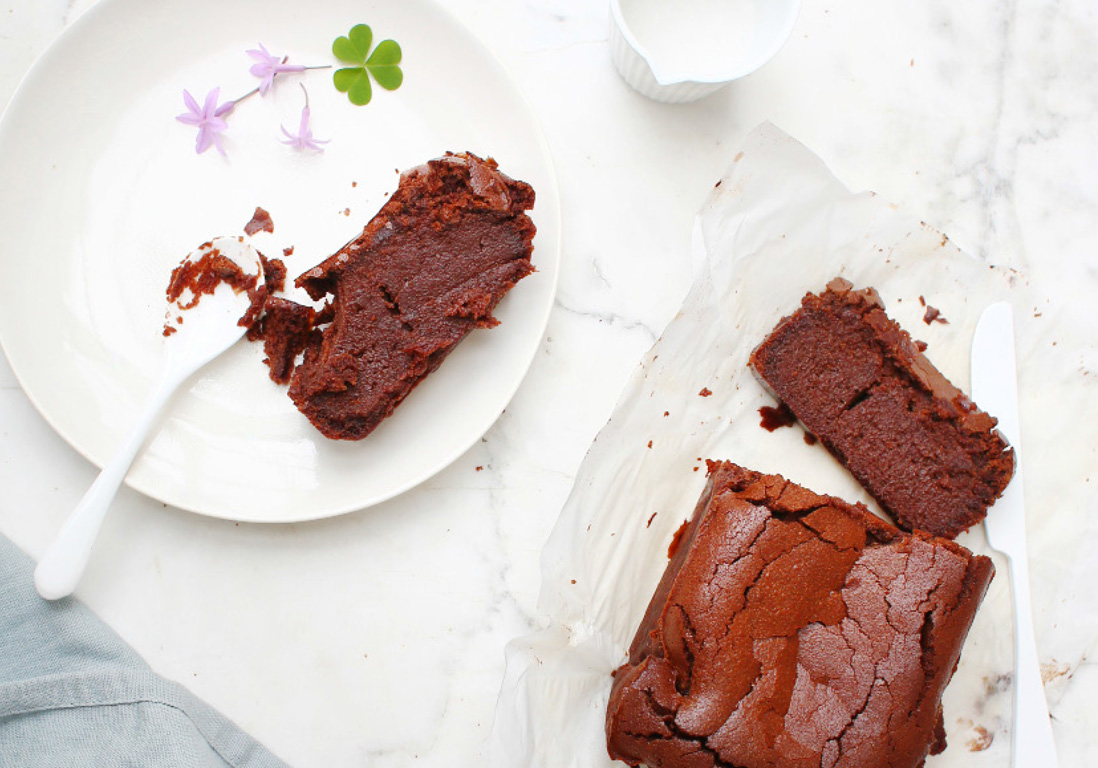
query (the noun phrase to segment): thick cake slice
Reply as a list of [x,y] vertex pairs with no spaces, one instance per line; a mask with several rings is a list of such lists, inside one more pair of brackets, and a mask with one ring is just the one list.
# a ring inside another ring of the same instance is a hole
[[626,664],[616,671],[607,713],[608,746],[611,757],[653,768],[725,768],[733,766],[808,768],[915,768],[946,746],[940,699],[957,663],[966,634],[993,573],[991,561],[946,540],[920,533],[906,534],[872,515],[864,506],[817,494],[774,475],[764,475],[727,462],[709,462],[709,482],[639,626]]
[[525,212],[534,205],[534,189],[499,172],[496,163],[470,154],[448,155],[404,173],[397,190],[359,236],[321,264],[295,280],[316,300],[331,295],[331,307],[319,315],[332,317],[320,337],[311,338],[292,377],[289,394],[297,406],[323,434],[331,438],[361,439],[371,432],[425,376],[434,370],[470,330],[497,325],[491,310],[517,281],[534,271],[530,261],[535,226]]
[[753,353],[749,363],[771,390],[858,480],[904,530],[921,529],[950,539],[985,517],[987,509],[1001,493],[1013,475],[1014,453],[994,427],[997,420],[980,410],[927,360],[904,330],[886,316],[879,295],[872,289],[855,291],[849,282],[836,278],[821,295],[807,294],[799,311],[784,319]]

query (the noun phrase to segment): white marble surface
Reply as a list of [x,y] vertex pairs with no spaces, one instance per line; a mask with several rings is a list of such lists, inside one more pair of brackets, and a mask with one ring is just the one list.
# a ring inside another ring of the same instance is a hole
[[[1015,0],[1006,3],[896,2],[806,3],[789,45],[764,69],[699,104],[672,106],[645,101],[621,82],[608,60],[606,4],[597,0],[449,0],[443,3],[493,48],[526,92],[542,123],[557,165],[562,198],[564,248],[558,298],[540,354],[510,407],[478,445],[425,485],[379,507],[317,523],[274,527],[227,523],[168,509],[127,489],[120,495],[78,594],[162,673],[191,687],[296,767],[483,765],[507,640],[535,626],[539,552],[570,489],[577,466],[641,356],[674,314],[688,286],[690,233],[694,215],[749,130],[770,119],[818,153],[850,188],[869,188],[948,233],[963,250],[996,263],[1026,266],[1050,302],[1035,312],[1054,334],[1098,288],[1093,245],[1098,209],[1098,11],[1089,0]],[[4,362],[0,366],[0,531],[38,556],[96,473],[37,415]],[[1087,657],[1057,659],[1056,625],[1037,625],[1045,661],[1064,671],[1048,687],[1062,766],[1098,764],[1098,670]],[[9,0],[0,6],[0,101],[5,102],[33,60],[89,1]],[[1065,470],[1065,482],[1087,484],[1096,472],[1092,407],[1078,417],[1079,455]],[[1043,358],[1055,375],[1096,376],[1098,360],[1084,349],[1061,346]],[[1048,562],[1033,578],[1051,580],[1093,613],[1092,584],[1075,584]],[[1038,388],[1042,372],[1029,369],[1022,378]],[[1092,526],[1072,546],[1095,541]]]

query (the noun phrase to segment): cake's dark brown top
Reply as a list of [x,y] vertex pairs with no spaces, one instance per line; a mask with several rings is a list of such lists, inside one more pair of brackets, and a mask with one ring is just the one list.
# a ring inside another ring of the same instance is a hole
[[985,517],[987,509],[1002,492],[1013,473],[1013,452],[995,429],[996,419],[980,410],[927,360],[906,332],[888,318],[874,289],[854,290],[849,282],[836,278],[821,295],[807,294],[799,310],[785,319],[753,353],[749,363],[773,392],[859,481],[903,529],[922,529],[950,539]]
[[436,369],[457,343],[474,328],[491,327],[499,322],[490,314],[501,298],[518,281],[534,270],[530,262],[535,226],[525,212],[534,205],[534,189],[501,173],[493,160],[462,154],[445,156],[403,174],[397,190],[359,236],[327,260],[295,281],[316,300],[331,294],[331,320],[320,338],[311,339],[292,378],[289,393],[298,407],[322,433],[331,438],[360,439],[373,430],[427,374]]
[[902,532],[858,506],[814,493],[774,475],[765,475],[728,463],[709,463],[710,478],[681,544],[666,569],[631,646],[628,662],[616,671],[608,706],[607,729],[609,755],[635,766],[643,762],[651,768],[794,768],[914,768],[945,747],[940,699],[956,665],[973,616],[993,574],[992,562],[944,539]]

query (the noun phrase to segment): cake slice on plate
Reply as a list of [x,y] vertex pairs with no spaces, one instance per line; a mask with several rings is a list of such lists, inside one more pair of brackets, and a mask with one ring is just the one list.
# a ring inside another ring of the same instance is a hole
[[302,361],[293,372],[289,393],[296,405],[322,433],[331,438],[356,440],[365,437],[405,399],[415,386],[434,370],[470,331],[498,324],[491,311],[514,284],[532,272],[531,257],[535,226],[526,213],[534,204],[534,190],[527,184],[502,174],[494,161],[467,154],[450,154],[404,173],[396,191],[358,237],[295,281],[316,301],[330,296],[330,306],[317,316],[328,325],[307,341]]

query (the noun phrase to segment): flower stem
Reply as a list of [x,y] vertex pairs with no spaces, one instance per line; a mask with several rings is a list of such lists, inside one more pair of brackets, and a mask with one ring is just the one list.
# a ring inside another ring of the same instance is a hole
[[[239,103],[260,92],[260,88],[257,87],[231,102],[233,109]],[[303,71],[323,69],[330,69],[333,65],[316,65],[312,66],[306,66]],[[288,60],[288,56],[284,56],[281,63],[285,64]],[[291,73],[275,73],[273,78],[277,78],[279,74],[293,74]],[[307,101],[307,93],[306,96],[306,106],[308,106]],[[302,85],[303,91],[304,86]]]
[[242,101],[259,92],[260,89],[257,87],[240,97],[232,101],[234,107]]

